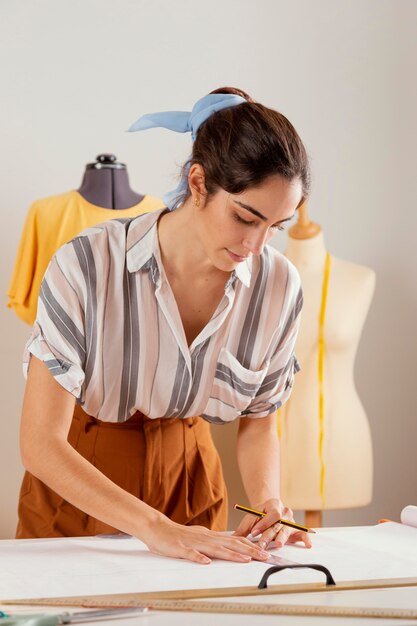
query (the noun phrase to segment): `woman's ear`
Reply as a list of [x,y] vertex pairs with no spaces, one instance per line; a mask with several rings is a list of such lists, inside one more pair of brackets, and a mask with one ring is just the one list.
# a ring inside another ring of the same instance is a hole
[[191,194],[193,201],[196,206],[203,206],[207,195],[207,190],[205,184],[205,175],[204,168],[200,164],[196,163],[190,167],[190,170],[188,176],[188,182]]

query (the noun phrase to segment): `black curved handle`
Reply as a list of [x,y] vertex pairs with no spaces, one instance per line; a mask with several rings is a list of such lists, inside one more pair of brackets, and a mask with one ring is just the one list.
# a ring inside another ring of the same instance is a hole
[[266,589],[268,579],[272,574],[282,570],[287,569],[308,568],[320,571],[324,573],[326,577],[326,585],[336,585],[336,584],[329,570],[324,566],[316,564],[295,564],[293,565],[278,565],[270,567],[264,574],[258,586],[259,589]]

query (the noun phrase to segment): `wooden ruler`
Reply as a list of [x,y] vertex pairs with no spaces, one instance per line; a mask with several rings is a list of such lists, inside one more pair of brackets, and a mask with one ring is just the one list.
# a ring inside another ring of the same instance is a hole
[[155,600],[140,600],[135,601],[135,607],[145,607],[151,610],[164,611],[210,613],[227,614],[225,613],[268,615],[309,616],[357,617],[417,620],[417,610],[413,609],[366,607],[333,606],[323,605],[304,605],[270,604],[217,601],[173,600],[153,599]]
[[[200,599],[274,595],[319,592],[328,592],[373,589],[382,589],[417,586],[417,578],[398,578],[394,579],[380,579],[338,582],[335,586],[329,586],[324,583],[307,583],[272,585],[265,589],[260,589],[256,586],[196,589],[99,595],[46,598],[3,600],[0,604],[9,605],[54,606],[63,606],[94,608],[107,607],[141,607],[146,606],[153,607],[160,603],[164,604],[164,610],[187,610],[180,608],[167,609],[168,604],[173,607],[180,606],[183,601]],[[202,603],[197,603],[201,610]],[[185,605],[191,607],[191,602]],[[214,607],[220,603],[213,603]],[[221,603],[222,606],[229,603]]]

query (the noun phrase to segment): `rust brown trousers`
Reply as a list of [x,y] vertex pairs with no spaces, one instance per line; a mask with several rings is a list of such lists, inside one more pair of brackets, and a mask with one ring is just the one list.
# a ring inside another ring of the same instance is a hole
[[[76,406],[68,438],[69,443],[85,458],[116,484],[166,515],[173,521],[183,524],[199,524],[215,530],[225,530],[227,523],[227,497],[220,460],[211,437],[209,424],[199,417],[158,419],[150,419],[137,412],[125,423],[102,422],[86,414],[80,407]],[[66,501],[29,472],[25,472],[19,498],[19,517],[16,538],[27,538],[73,536],[86,536],[118,532],[118,530],[86,514]]]

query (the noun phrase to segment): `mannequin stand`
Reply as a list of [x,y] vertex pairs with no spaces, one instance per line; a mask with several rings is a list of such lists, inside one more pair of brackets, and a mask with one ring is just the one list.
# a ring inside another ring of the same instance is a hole
[[318,511],[305,511],[305,525],[309,528],[321,528],[322,526],[322,511],[316,510]]

